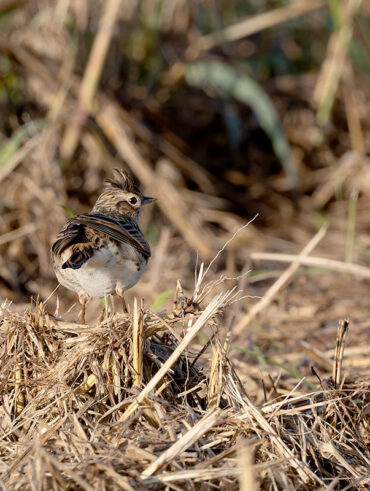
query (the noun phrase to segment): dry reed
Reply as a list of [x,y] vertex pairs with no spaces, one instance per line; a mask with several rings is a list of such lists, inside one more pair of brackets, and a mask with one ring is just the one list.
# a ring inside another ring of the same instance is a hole
[[[368,415],[370,395],[368,382],[341,380],[339,368],[343,355],[343,341],[337,349],[335,379],[324,380],[320,391],[297,397],[294,389],[287,395],[257,407],[246,393],[222,345],[217,340],[222,334],[221,316],[231,292],[211,298],[204,309],[179,317],[177,301],[173,312],[156,315],[134,304],[133,315],[110,313],[99,324],[82,326],[50,316],[42,303],[37,303],[23,314],[15,314],[6,303],[1,309],[1,405],[0,468],[6,488],[32,488],[37,484],[38,489],[97,488],[135,489],[142,488],[161,489],[166,484],[180,482],[187,490],[202,483],[221,489],[239,489],[239,477],[242,489],[274,486],[299,489],[323,488],[340,480],[341,486],[357,483],[359,489],[366,485],[368,462],[369,426]],[[188,344],[197,332],[208,324],[214,333],[210,375],[206,377],[208,358],[194,362],[197,354]],[[179,342],[165,326],[187,326],[190,314],[198,319]]]

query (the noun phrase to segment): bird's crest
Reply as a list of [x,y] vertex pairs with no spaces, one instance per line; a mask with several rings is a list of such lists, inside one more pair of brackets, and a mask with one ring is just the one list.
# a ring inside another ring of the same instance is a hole
[[118,188],[133,193],[138,191],[138,190],[134,182],[132,177],[126,171],[122,169],[115,168],[113,171],[114,179],[108,178],[104,179],[104,188],[107,190],[112,188]]

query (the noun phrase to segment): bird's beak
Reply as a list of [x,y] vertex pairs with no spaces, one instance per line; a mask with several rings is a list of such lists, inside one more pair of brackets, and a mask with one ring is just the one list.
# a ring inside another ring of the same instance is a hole
[[152,197],[148,197],[146,195],[143,199],[143,200],[142,204],[145,205],[150,203],[154,201],[156,201],[157,198]]

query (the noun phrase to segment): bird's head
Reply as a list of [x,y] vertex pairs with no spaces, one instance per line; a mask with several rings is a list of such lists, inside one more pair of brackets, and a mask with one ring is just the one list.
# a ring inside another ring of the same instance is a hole
[[117,213],[132,217],[137,218],[143,205],[153,202],[156,198],[144,196],[135,184],[131,176],[125,171],[121,169],[114,169],[113,172],[114,178],[110,179],[108,178],[104,180],[104,188],[103,192],[99,197],[94,206],[92,212],[100,212]]

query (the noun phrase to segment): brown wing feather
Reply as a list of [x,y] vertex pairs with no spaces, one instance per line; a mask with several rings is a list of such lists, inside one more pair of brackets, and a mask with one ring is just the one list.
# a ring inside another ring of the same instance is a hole
[[96,213],[86,214],[79,215],[70,219],[70,222],[74,224],[87,226],[110,237],[119,242],[130,244],[138,251],[146,257],[149,258],[151,254],[150,248],[136,222],[129,217],[123,217],[119,219],[115,219],[107,216]]
[[84,229],[81,225],[68,221],[64,228],[58,234],[55,241],[52,246],[52,251],[55,255],[60,256],[66,248],[75,243],[79,242],[83,242],[87,239],[85,239]]

